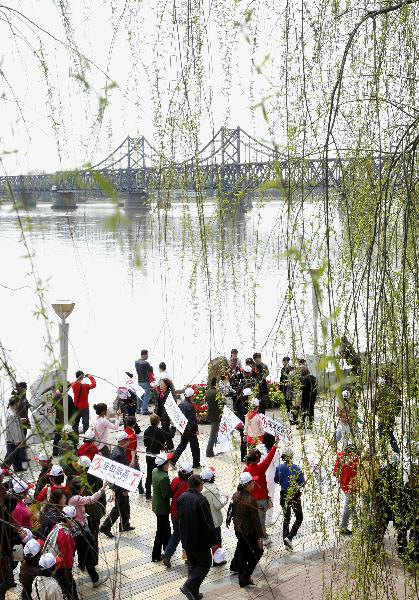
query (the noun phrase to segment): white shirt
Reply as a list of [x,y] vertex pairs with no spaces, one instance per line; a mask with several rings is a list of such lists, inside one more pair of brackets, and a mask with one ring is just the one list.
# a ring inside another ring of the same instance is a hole
[[108,440],[109,431],[112,430],[116,431],[119,427],[118,423],[114,424],[105,417],[99,417],[96,421],[93,428],[95,433],[95,439],[96,437],[95,445],[99,448],[97,449],[102,449],[105,444],[107,444]]
[[163,379],[167,379],[171,381],[172,381],[171,375],[166,371],[165,371],[158,373],[157,381],[157,385],[159,385],[160,381]]
[[62,591],[57,581],[52,577],[46,577],[41,575],[36,577],[35,578],[32,585],[32,596],[33,600],[63,600],[63,596]]

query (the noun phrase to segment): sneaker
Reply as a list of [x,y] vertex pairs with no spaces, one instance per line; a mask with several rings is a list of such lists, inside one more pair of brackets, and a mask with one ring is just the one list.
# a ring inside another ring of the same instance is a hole
[[110,539],[113,539],[115,537],[111,532],[111,531],[104,528],[105,527],[100,527],[98,531],[102,533]]
[[171,561],[169,556],[163,556],[162,558],[162,562],[166,567],[170,569],[171,567]]
[[190,600],[196,600],[196,598],[191,591],[186,588],[183,586],[179,588],[182,593]]
[[352,535],[352,531],[347,528],[342,528],[339,530],[339,534],[342,535],[346,536],[350,536]]
[[97,581],[93,583],[93,588],[94,588],[98,587],[102,585],[109,579],[109,575],[108,575],[104,577],[99,577],[99,579]]
[[284,538],[284,544],[286,548],[290,551],[293,551],[294,549],[291,540],[288,538]]

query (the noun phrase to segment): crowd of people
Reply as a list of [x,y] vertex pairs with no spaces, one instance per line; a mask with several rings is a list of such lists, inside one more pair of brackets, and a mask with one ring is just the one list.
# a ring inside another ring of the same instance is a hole
[[[293,541],[303,522],[302,494],[308,479],[290,447],[278,448],[283,441],[265,431],[262,416],[270,405],[268,369],[259,352],[242,362],[233,348],[228,364],[209,379],[205,399],[210,430],[205,454],[207,459],[213,458],[224,406],[229,407],[239,419],[240,453],[243,465],[234,490],[223,493],[217,485],[217,473],[214,467],[201,465],[198,420],[194,403],[195,390],[191,387],[177,391],[163,361],[156,376],[144,349],[135,364],[138,385],[128,370],[125,385],[118,387],[114,404],[115,418],[107,418],[108,406],[104,403],[93,404],[96,419],[91,424],[89,398],[97,383],[92,375],[77,370],[75,381],[68,385],[70,425],[63,422],[63,386],[55,386],[49,393],[55,408],[56,429],[52,449],[46,443],[37,457],[40,469],[36,482],[27,482],[23,475],[27,461],[25,438],[30,425],[25,383],[19,383],[10,399],[6,427],[7,448],[0,478],[0,546],[0,600],[14,584],[14,571],[19,561],[23,600],[79,599],[73,572],[75,554],[79,569],[87,573],[94,588],[107,580],[97,572],[100,533],[113,540],[117,521],[120,535],[135,529],[130,518],[130,492],[116,482],[109,484],[88,472],[96,455],[145,473],[139,480],[138,493],[146,497],[156,518],[151,560],[170,568],[173,555],[180,543],[188,570],[188,576],[180,591],[191,600],[202,598],[200,587],[210,569],[226,565],[227,559],[223,545],[222,526],[233,526],[237,544],[230,563],[230,573],[237,574],[240,587],[254,586],[252,574],[266,547],[272,543],[266,527],[271,523],[276,485],[280,488],[280,504],[283,516],[282,533],[284,549],[294,551]],[[355,393],[345,388],[339,410],[339,424],[334,441],[343,445],[337,456],[334,472],[346,500],[339,529],[342,535],[351,535],[349,520],[357,528],[359,496],[365,507],[371,498],[372,472],[376,457],[366,460],[359,451]],[[398,453],[394,451],[390,463],[378,468],[378,484],[389,492],[380,496],[378,535],[382,538],[389,522],[393,521],[397,534],[398,551],[404,556],[408,551],[408,538],[416,535],[413,506],[418,497],[414,486],[418,471],[412,469],[408,483],[404,483],[397,468]],[[279,386],[290,425],[306,430],[313,426],[318,382],[302,358],[293,367],[289,357],[284,357]],[[186,419],[186,425],[175,448],[175,428],[164,406],[171,394]],[[147,416],[150,421],[142,436],[146,461],[139,465],[140,429],[136,414]],[[381,437],[388,433],[392,450],[398,442],[389,435],[393,431],[382,418]],[[106,489],[112,489],[112,506],[107,515]],[[378,383],[377,397],[388,389],[388,382]],[[193,462],[181,458],[189,445]],[[417,541],[414,537],[413,548],[417,561]],[[174,469],[177,475],[171,479],[169,473]],[[149,411],[154,399],[154,412]]]

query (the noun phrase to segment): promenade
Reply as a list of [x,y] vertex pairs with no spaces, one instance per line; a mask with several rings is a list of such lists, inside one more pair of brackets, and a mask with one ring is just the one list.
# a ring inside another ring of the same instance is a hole
[[[243,589],[239,588],[237,576],[230,575],[229,565],[236,543],[233,527],[222,527],[223,547],[226,551],[227,564],[221,567],[212,568],[201,589],[205,600],[255,598],[261,599],[278,598],[285,600],[314,600],[322,598],[342,598],[342,584],[346,578],[341,566],[350,547],[348,538],[337,540],[338,512],[343,508],[339,505],[336,479],[325,477],[321,492],[313,477],[308,483],[303,494],[304,523],[293,543],[295,550],[291,553],[286,550],[282,542],[282,512],[279,505],[279,488],[274,498],[274,512],[273,525],[268,528],[272,543],[266,550],[254,575],[256,587]],[[113,598],[136,598],[185,600],[179,589],[186,577],[187,568],[183,562],[180,546],[172,559],[172,567],[169,571],[160,563],[151,563],[151,556],[156,520],[151,508],[151,503],[137,493],[130,493],[131,523],[136,529],[110,540],[103,535],[99,535],[100,551],[99,574],[111,576],[102,587],[93,590],[89,577],[75,566],[74,573],[81,598],[92,600],[107,600]],[[243,468],[238,452],[233,448],[232,453],[205,460],[205,449],[209,433],[209,425],[200,425],[201,463],[215,467],[217,484],[221,491],[231,497],[235,490],[238,477]],[[304,437],[293,427],[292,442],[296,460],[300,462],[303,442],[306,454],[317,451],[323,446],[324,412],[321,425],[317,415],[315,429]],[[406,578],[390,539],[389,552],[392,562],[391,566],[393,597],[399,599],[414,597],[405,585]],[[19,586],[7,594],[7,600],[19,600],[20,592]],[[148,422],[148,417],[138,416],[142,432]],[[285,440],[280,443],[280,450],[290,443]],[[329,458],[333,465],[334,452],[330,449]],[[140,453],[140,465],[144,467],[144,455]],[[171,478],[176,474],[172,468],[169,472]],[[26,480],[33,478],[27,471]],[[31,470],[37,464],[31,460]],[[189,448],[182,457],[189,456]],[[140,450],[144,446],[140,437]]]

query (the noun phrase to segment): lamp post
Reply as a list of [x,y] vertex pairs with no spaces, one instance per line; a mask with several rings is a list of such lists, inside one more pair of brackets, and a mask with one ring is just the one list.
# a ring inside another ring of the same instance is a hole
[[63,389],[63,402],[64,424],[65,426],[68,422],[68,404],[67,381],[68,357],[68,336],[69,326],[66,322],[66,319],[72,312],[76,303],[72,303],[67,300],[58,300],[52,307],[57,315],[61,320],[59,327],[60,351],[61,374]]

